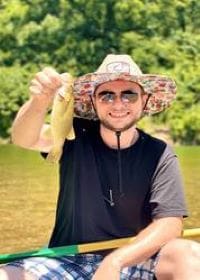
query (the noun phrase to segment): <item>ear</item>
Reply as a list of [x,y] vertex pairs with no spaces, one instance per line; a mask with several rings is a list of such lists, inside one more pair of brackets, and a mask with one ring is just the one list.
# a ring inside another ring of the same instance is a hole
[[142,97],[143,111],[147,105],[148,101],[150,97],[150,95],[148,94],[143,94]]

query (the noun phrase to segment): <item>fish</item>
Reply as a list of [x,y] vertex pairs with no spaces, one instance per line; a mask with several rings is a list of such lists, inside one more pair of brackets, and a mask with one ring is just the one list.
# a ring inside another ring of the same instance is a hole
[[50,128],[51,136],[53,141],[53,145],[50,151],[47,156],[47,161],[54,163],[58,163],[62,154],[63,146],[66,139],[71,140],[75,140],[75,134],[73,126],[74,108],[74,100],[73,89],[74,77],[68,73],[63,74],[64,75],[65,83],[57,92],[54,98],[50,119]]

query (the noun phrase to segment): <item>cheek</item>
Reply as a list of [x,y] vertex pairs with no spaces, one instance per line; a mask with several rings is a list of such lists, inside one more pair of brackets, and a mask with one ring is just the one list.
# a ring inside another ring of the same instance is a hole
[[93,97],[92,101],[93,99],[93,105],[96,112],[98,116],[100,116],[104,110],[103,111],[103,107],[102,109],[101,107],[95,99]]

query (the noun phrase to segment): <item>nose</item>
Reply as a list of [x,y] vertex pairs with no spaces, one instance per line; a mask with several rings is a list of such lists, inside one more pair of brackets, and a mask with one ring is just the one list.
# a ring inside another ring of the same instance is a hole
[[124,107],[125,104],[124,103],[122,100],[120,95],[116,95],[112,105],[113,105],[113,107],[117,109],[122,109],[120,108]]

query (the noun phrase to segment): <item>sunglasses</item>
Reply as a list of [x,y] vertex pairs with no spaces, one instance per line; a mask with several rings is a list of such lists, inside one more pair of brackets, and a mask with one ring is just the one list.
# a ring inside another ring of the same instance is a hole
[[[96,94],[96,98],[98,98],[99,102],[104,103],[111,103],[115,102],[115,101],[118,97],[116,93],[112,91],[103,91]],[[122,91],[119,97],[120,99],[123,103],[134,103],[138,100],[139,94],[138,92],[135,92],[131,90],[124,90],[126,91]]]

